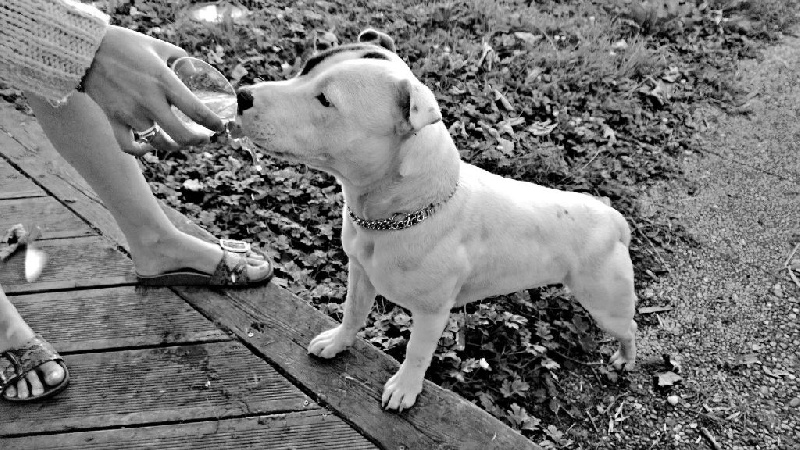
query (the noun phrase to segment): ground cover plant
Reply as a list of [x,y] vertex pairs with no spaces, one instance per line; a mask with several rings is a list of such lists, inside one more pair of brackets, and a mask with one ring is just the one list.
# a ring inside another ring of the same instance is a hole
[[[660,256],[677,239],[687,239],[679,219],[663,213],[646,201],[644,193],[658,181],[681,179],[679,159],[694,148],[693,134],[702,127],[693,112],[701,102],[713,102],[735,111],[742,99],[733,86],[734,65],[793,24],[796,2],[731,0],[645,2],[636,0],[556,1],[489,0],[417,2],[318,0],[287,2],[268,0],[224,4],[222,21],[193,21],[189,1],[120,0],[94,3],[110,12],[113,22],[174,43],[219,68],[235,85],[292,77],[316,39],[350,41],[366,26],[380,29],[395,37],[399,52],[420,79],[435,92],[447,123],[464,160],[499,174],[552,187],[605,197],[628,218],[634,232],[631,247],[640,290],[666,271]],[[453,313],[427,377],[458,393],[543,445],[562,448],[592,448],[594,419],[585,412],[590,404],[613,425],[615,403],[625,391],[625,380],[601,365],[611,347],[586,313],[559,287],[546,287],[479,302]],[[346,286],[346,259],[340,247],[342,197],[334,179],[317,171],[264,158],[260,172],[238,144],[222,140],[203,148],[145,156],[141,161],[156,195],[216,235],[266,243],[262,249],[277,262],[277,282],[339,320]],[[395,357],[401,357],[409,334],[410,316],[400,308],[380,298],[361,336]],[[577,392],[559,383],[564,370],[583,372],[598,393]],[[249,13],[239,17],[240,6]]]

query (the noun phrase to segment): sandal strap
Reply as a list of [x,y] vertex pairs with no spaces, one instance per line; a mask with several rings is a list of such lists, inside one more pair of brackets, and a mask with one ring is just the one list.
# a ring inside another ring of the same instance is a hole
[[250,244],[246,242],[228,239],[220,239],[219,244],[223,251],[223,256],[217,266],[211,278],[209,284],[217,286],[231,286],[246,285],[250,283],[249,276],[246,269],[248,265],[247,258],[258,254],[251,249]]
[[251,246],[248,242],[230,239],[220,239],[219,244],[222,249],[229,252],[240,254],[251,254]]
[[4,392],[7,386],[15,382],[27,373],[45,363],[51,361],[55,361],[59,362],[63,360],[53,347],[38,334],[19,349],[13,349],[0,353],[0,392]]

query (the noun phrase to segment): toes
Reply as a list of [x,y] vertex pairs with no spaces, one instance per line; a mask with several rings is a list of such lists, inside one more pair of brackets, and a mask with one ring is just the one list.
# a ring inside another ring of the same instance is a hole
[[395,374],[386,384],[382,396],[381,403],[383,408],[389,410],[395,410],[399,412],[412,407],[416,401],[417,397],[422,389],[421,385],[417,387],[415,383],[411,383]]
[[26,378],[24,377],[17,382],[17,398],[24,399],[28,398],[29,394],[28,384]]
[[45,391],[47,386],[54,386],[60,383],[64,380],[66,374],[63,367],[55,361],[48,361],[40,366],[35,370],[31,370],[14,385],[9,386],[2,395],[7,398],[14,398],[25,399],[29,397],[36,397],[42,395]]
[[265,262],[266,258],[265,256],[257,253],[252,253],[247,255],[247,260],[250,265],[255,265],[255,266],[263,264]]
[[249,279],[254,280],[259,280],[269,275],[271,269],[269,264],[264,260],[259,260],[254,264],[252,260],[248,259],[247,271]]
[[635,364],[635,359],[626,357],[621,349],[618,349],[612,356],[609,361],[613,368],[620,371],[633,371]]
[[32,370],[27,373],[25,377],[27,380],[30,387],[29,393],[31,397],[40,396],[44,391],[44,389],[37,370]]
[[340,328],[339,327],[322,332],[311,341],[307,349],[308,353],[324,358],[331,358],[347,348],[352,342],[340,336]]
[[399,412],[411,408],[414,404],[417,398],[417,394],[410,392],[395,391],[388,394],[385,391],[382,400],[382,405],[385,410],[393,410]]
[[338,352],[335,345],[331,340],[323,338],[321,339],[313,340],[309,345],[308,349],[308,353],[317,356],[328,359],[336,355]]
[[44,383],[49,386],[53,386],[57,385],[63,381],[65,377],[65,373],[64,369],[61,365],[54,361],[49,361],[40,366],[40,370],[44,375]]

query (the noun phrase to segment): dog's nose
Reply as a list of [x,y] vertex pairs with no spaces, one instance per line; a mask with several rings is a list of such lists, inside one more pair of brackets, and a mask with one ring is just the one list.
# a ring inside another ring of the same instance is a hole
[[238,113],[240,115],[246,110],[253,107],[253,97],[252,92],[246,89],[239,89],[236,94],[237,95]]

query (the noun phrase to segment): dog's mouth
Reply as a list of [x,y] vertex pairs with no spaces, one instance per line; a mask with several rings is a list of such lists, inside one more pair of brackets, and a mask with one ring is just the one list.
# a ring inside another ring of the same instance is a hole
[[250,138],[250,141],[254,147],[266,154],[273,157],[290,162],[300,163],[304,163],[305,161],[301,159],[293,153],[275,150],[275,149],[268,146],[261,142],[256,139]]
[[327,170],[330,164],[330,155],[326,154],[319,155],[307,154],[299,155],[296,153],[281,151],[267,145],[262,140],[260,143],[258,139],[250,138],[250,142],[260,151],[267,155],[271,156],[290,163],[299,164],[304,164],[308,166],[322,170]]

